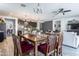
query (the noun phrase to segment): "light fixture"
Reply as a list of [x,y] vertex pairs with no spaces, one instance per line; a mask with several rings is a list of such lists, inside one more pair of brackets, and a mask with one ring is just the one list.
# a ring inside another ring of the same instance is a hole
[[38,3],[36,8],[33,8],[34,13],[38,14],[42,14],[43,11],[42,10],[40,7],[40,4]]
[[24,24],[26,28],[28,25],[28,23],[25,19]]

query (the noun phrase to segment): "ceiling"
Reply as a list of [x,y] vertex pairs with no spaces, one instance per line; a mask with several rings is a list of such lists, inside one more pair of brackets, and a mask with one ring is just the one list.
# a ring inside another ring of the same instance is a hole
[[[37,3],[0,3],[0,15],[3,16],[11,16],[23,19],[32,20],[38,21],[39,19],[41,21],[54,19],[55,18],[67,17],[72,16],[78,16],[79,14],[79,4],[77,3],[40,3],[40,7],[43,11],[43,13],[41,14],[35,14],[33,10],[33,8],[36,8],[37,7]],[[66,10],[72,10],[72,11],[67,13],[64,15],[60,13],[61,14],[55,15],[51,12],[56,11],[60,8],[64,8]],[[25,6],[26,7],[22,7],[21,4],[24,4]]]

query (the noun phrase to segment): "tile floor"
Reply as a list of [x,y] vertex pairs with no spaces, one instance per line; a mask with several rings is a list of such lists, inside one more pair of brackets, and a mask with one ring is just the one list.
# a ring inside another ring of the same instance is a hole
[[14,49],[12,39],[13,38],[9,37],[2,42],[0,42],[0,56],[10,56],[14,55],[14,51],[13,53]]
[[77,49],[66,46],[63,46],[63,56],[79,56],[79,46]]

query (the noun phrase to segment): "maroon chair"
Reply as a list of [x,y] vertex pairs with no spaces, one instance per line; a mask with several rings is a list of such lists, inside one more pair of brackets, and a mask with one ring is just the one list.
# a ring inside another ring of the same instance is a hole
[[[34,46],[33,45],[26,42],[25,41],[21,42],[20,41],[18,36],[17,38],[17,36],[13,34],[12,36],[13,36],[14,48],[14,54],[16,55],[22,55],[20,56],[25,55],[26,55],[30,53],[30,52],[34,50]],[[15,52],[16,51],[18,52]],[[16,53],[17,54],[15,54],[15,53]]]
[[46,43],[44,44],[39,45],[38,47],[38,51],[39,51],[45,55],[51,55],[53,53],[55,56],[55,49],[56,39],[56,35],[52,34],[53,35],[49,35]]

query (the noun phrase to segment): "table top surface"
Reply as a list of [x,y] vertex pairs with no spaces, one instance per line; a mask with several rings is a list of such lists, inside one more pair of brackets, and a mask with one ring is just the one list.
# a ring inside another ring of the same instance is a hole
[[28,39],[29,40],[36,42],[37,41],[46,40],[47,39],[47,35],[42,34],[44,35],[30,35],[26,34],[24,35],[23,36],[23,37]]

